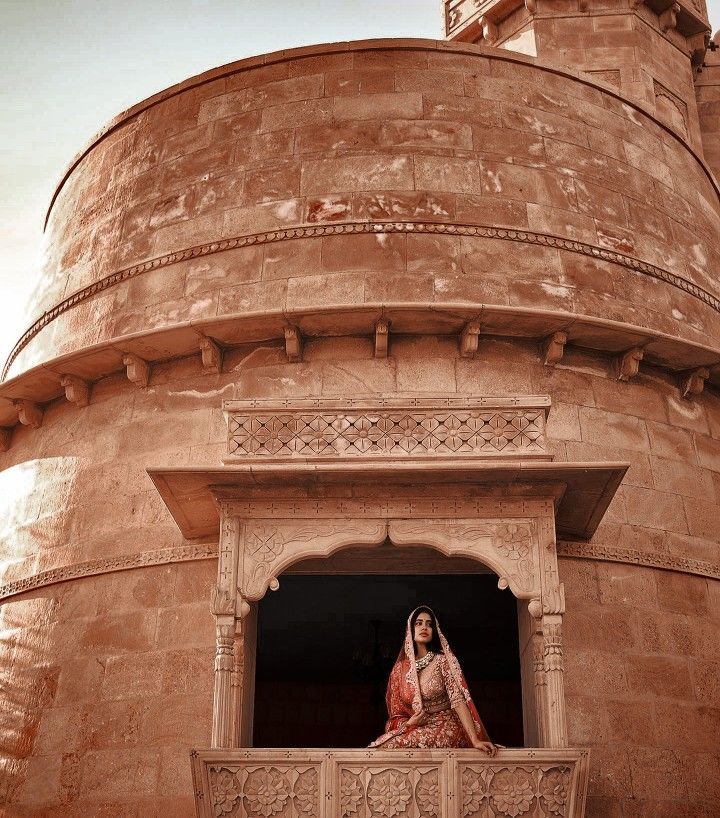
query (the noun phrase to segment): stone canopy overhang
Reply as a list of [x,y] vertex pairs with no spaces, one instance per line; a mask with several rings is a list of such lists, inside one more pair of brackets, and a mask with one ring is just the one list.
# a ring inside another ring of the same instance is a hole
[[553,499],[556,531],[560,538],[588,540],[592,537],[630,464],[621,462],[603,462],[583,463],[525,461],[479,462],[434,459],[426,462],[318,462],[258,463],[218,467],[148,468],[147,472],[185,538],[191,539],[212,536],[220,531],[220,501],[232,499],[269,499],[280,496],[292,500],[294,490],[308,496],[320,498],[349,487],[362,491],[363,487],[444,486],[456,485],[459,491],[472,490],[474,496]]

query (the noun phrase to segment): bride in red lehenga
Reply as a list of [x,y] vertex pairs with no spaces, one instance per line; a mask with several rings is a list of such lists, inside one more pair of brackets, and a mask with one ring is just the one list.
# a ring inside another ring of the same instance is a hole
[[390,675],[387,689],[386,700],[389,715],[384,734],[371,743],[369,747],[387,749],[476,748],[492,756],[496,755],[496,747],[490,740],[474,705],[458,662],[441,631],[434,614],[430,608],[421,605],[409,615],[404,643]]

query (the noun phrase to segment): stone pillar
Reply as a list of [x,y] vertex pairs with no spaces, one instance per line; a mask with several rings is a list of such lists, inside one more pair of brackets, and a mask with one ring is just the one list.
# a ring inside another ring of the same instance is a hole
[[563,616],[559,615],[546,615],[542,617],[542,668],[541,673],[544,677],[544,682],[541,686],[544,692],[543,730],[541,737],[541,746],[554,748],[567,747],[567,729],[564,694],[564,672],[561,625]]
[[236,651],[235,645],[237,584],[237,569],[239,546],[240,525],[237,519],[227,515],[226,510],[221,508],[221,532],[218,561],[218,580],[212,598],[212,611],[216,619],[216,651],[214,667],[215,674],[211,747],[216,748],[231,748],[237,739],[235,700],[233,690],[233,677]]

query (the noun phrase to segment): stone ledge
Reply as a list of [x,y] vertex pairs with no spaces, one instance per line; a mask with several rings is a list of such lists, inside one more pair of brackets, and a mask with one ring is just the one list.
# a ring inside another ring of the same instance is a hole
[[255,749],[192,750],[191,759],[198,818],[215,818],[219,815],[233,814],[241,801],[248,804],[248,814],[261,813],[265,804],[269,814],[331,816],[361,814],[378,816],[423,815],[444,818],[463,814],[567,818],[583,818],[589,771],[588,749],[502,749],[493,760],[476,750],[427,750],[311,749]]

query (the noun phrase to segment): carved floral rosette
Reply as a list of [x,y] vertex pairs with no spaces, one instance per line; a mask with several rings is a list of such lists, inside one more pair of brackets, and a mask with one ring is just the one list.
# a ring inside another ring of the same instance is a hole
[[277,749],[248,749],[193,751],[193,770],[198,818],[583,818],[588,774],[588,752],[570,749],[528,749],[504,750],[493,760],[472,750],[416,750],[412,751]]
[[256,766],[210,766],[208,776],[211,810],[215,818],[245,816],[253,818],[319,818],[319,766],[291,766],[279,764]]

